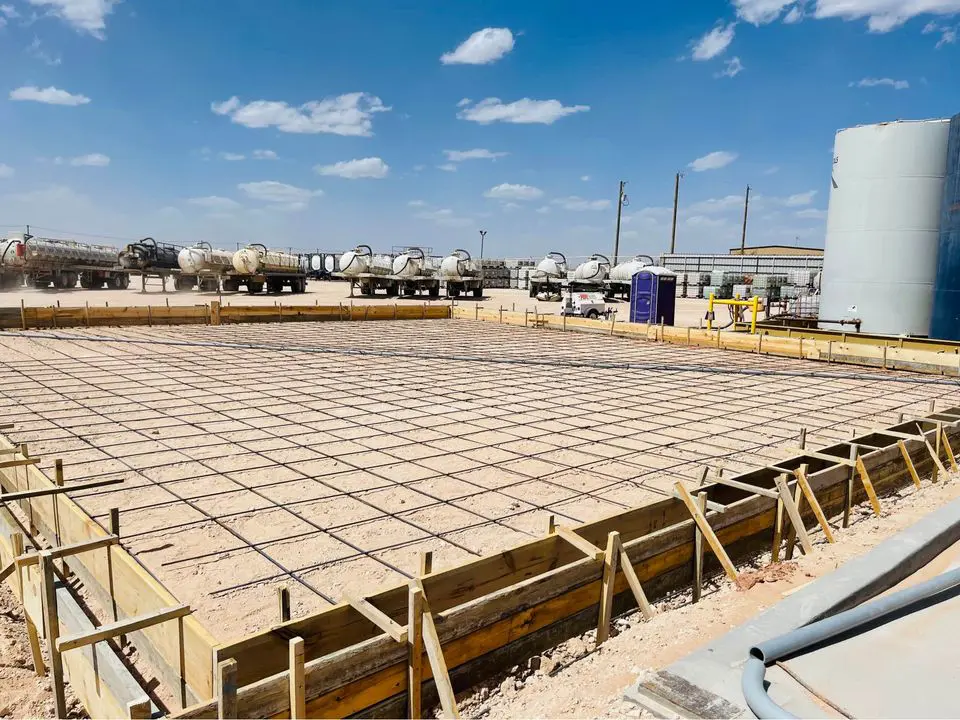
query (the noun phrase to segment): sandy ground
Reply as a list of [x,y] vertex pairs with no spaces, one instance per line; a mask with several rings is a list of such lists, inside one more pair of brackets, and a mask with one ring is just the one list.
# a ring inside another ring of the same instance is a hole
[[[110,507],[120,508],[123,543],[223,640],[274,623],[276,586],[289,585],[296,617],[338,601],[345,589],[366,594],[416,573],[420,552],[431,550],[439,569],[542,536],[550,515],[567,524],[587,522],[670,494],[677,477],[695,481],[705,466],[737,474],[784,458],[803,426],[813,447],[848,438],[853,431],[895,423],[899,412],[923,413],[934,396],[947,405],[960,401],[960,391],[949,385],[897,383],[895,373],[835,371],[797,361],[591,335],[567,335],[463,321],[401,322],[70,330],[59,340],[15,332],[0,334],[0,414],[17,425],[10,440],[27,443],[49,474],[56,456],[63,459],[68,480],[122,476],[125,484],[74,496],[88,512],[106,525]],[[593,360],[637,364],[633,370],[583,366]],[[729,372],[760,368],[776,374],[748,376]],[[814,370],[820,377],[778,374]],[[82,342],[92,336],[116,341]]]
[[[955,473],[949,482],[932,485],[925,480],[919,492],[912,485],[883,500],[883,516],[876,518],[866,503],[856,508],[856,520],[844,531],[835,517],[831,522],[837,543],[828,545],[819,530],[812,536],[815,551],[809,556],[800,555],[793,561],[769,566],[769,552],[751,569],[738,568],[757,583],[744,592],[722,577],[705,594],[700,603],[692,605],[689,591],[657,604],[658,614],[648,623],[637,612],[614,620],[617,634],[596,650],[594,632],[569,641],[532,662],[536,671],[526,665],[459,699],[464,717],[511,718],[628,718],[651,717],[623,698],[623,693],[643,671],[662,669],[781,600],[786,594],[836,569],[850,559],[864,553],[947,502],[960,496],[960,484]],[[924,569],[917,576],[926,577]]]
[[[158,280],[152,278],[145,294],[139,291],[139,279],[129,290],[40,290],[23,288],[17,291],[0,291],[0,306],[13,307],[23,303],[28,306],[50,306],[59,302],[61,306],[82,307],[86,302],[93,306],[102,306],[106,303],[113,307],[143,305],[188,305],[208,303],[212,300],[219,300],[225,304],[247,305],[306,304],[334,305],[350,302],[349,285],[343,282],[323,281],[309,281],[306,294],[294,295],[286,291],[279,295],[236,293],[163,292]],[[478,304],[485,309],[534,310],[542,313],[557,314],[561,303],[539,301],[529,297],[527,290],[489,289],[482,299],[460,298],[455,301],[464,307]],[[706,313],[707,300],[677,298],[676,322],[678,326],[697,326]],[[430,300],[357,296],[352,299],[355,304],[420,304]],[[618,311],[618,320],[628,319],[630,304],[614,301],[608,306]],[[725,322],[725,316],[718,312],[718,321]]]

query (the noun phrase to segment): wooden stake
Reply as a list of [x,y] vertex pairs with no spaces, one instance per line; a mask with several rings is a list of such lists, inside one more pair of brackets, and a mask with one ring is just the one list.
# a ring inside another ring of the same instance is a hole
[[20,600],[27,630],[35,674],[40,677],[46,675],[46,666],[44,661],[36,626],[29,616],[24,603],[24,595],[20,570],[17,566],[15,559],[24,553],[23,535],[19,533],[13,533],[10,538],[13,554],[14,574],[15,572],[17,594]]
[[[694,565],[692,595],[692,601],[695,603],[700,601],[702,590],[704,551],[703,534],[698,524],[695,523],[694,550]],[[701,513],[705,515],[707,505],[707,492],[703,491],[698,493],[697,497],[698,507]]]
[[46,628],[46,636],[52,674],[53,688],[55,695],[56,718],[66,718],[67,710],[66,706],[62,657],[57,645],[57,641],[59,634],[59,620],[56,594],[54,562],[49,551],[41,551],[40,556],[40,567],[43,585],[42,604]]
[[304,653],[304,640],[300,637],[296,637],[289,640],[289,681],[290,717],[294,720],[301,720],[306,718]]
[[460,717],[439,638],[427,598],[423,595],[422,632],[423,642],[431,668],[443,712],[445,718],[456,718]]
[[[796,532],[791,522],[787,532],[786,543],[786,547],[784,555],[785,560],[789,561],[793,559],[794,550],[796,542]],[[802,518],[802,503],[803,499],[802,490],[798,482],[795,488],[793,500]]]
[[799,445],[801,449],[806,449],[806,444],[807,428],[803,426],[800,431]]
[[[108,546],[107,551],[109,582],[109,587],[114,623],[120,620],[118,605],[116,601],[114,589],[114,583],[113,562],[111,546]],[[120,523],[119,508],[110,508],[110,532],[119,539],[120,533]],[[127,642],[126,635],[120,635],[118,641],[121,647],[125,646]]]
[[608,639],[612,617],[615,581],[619,557],[620,543],[619,532],[614,531],[609,533],[604,558],[604,564],[601,587],[601,595],[596,638],[596,646],[600,645]]
[[849,527],[850,516],[852,507],[853,491],[853,484],[856,471],[856,461],[859,457],[858,446],[855,444],[851,444],[849,457],[852,465],[849,471],[846,484],[844,509],[842,523],[843,528]]
[[599,560],[603,559],[605,555],[605,551],[592,544],[569,528],[559,525],[555,527],[556,534],[587,556]]
[[876,515],[881,515],[881,507],[872,482],[862,460],[858,455],[857,462],[857,470],[859,474],[870,502]]
[[631,590],[645,619],[650,620],[655,614],[638,579],[634,568],[626,551],[621,542],[619,553],[619,560],[620,566]]
[[776,503],[776,509],[774,529],[771,551],[771,563],[775,563],[779,562],[780,556],[780,548],[782,541],[784,513],[784,507],[783,502],[778,493],[778,497]]
[[405,628],[394,621],[387,615],[364,598],[354,596],[349,593],[344,593],[343,598],[358,612],[399,643],[405,644],[407,640],[407,632]]
[[945,431],[941,425],[940,431],[942,438],[944,450],[953,470],[958,471],[958,465],[951,446]]
[[910,455],[903,440],[898,440],[897,444],[906,466],[915,486],[919,489],[921,486],[921,482]]
[[805,554],[811,554],[813,549],[804,524],[798,508],[790,494],[786,474],[782,474],[774,478],[785,508],[795,531],[801,546]]
[[700,510],[683,483],[678,481],[674,485],[684,503],[693,517],[695,523],[699,526],[712,550],[720,562],[728,577],[733,581],[737,581],[737,572],[728,555],[703,514]]
[[289,589],[285,586],[280,586],[278,589],[278,595],[279,617],[281,624],[289,621],[291,617],[291,602]]
[[829,543],[834,543],[835,540],[825,515],[808,481],[807,476],[808,464],[802,464],[798,469],[794,471],[797,480],[798,486],[802,488],[803,493],[815,516]]
[[237,660],[230,658],[219,663],[217,667],[216,684],[216,694],[218,701],[218,720],[227,720],[238,717],[237,689]]
[[[935,448],[933,455],[935,462],[935,466],[932,471],[931,478],[933,482],[937,482],[940,470],[946,474],[946,470],[940,459],[941,449],[941,425],[938,423],[936,427]],[[931,413],[933,412],[934,402],[936,401],[931,401]]]
[[423,591],[416,583],[410,582],[408,597],[408,661],[407,683],[408,693],[408,717],[414,720],[419,720],[422,716],[423,656],[424,652],[422,624],[423,620]]
[[548,534],[555,534],[556,530],[556,524],[554,515],[550,515],[548,518]]
[[420,576],[422,577],[432,573],[433,561],[433,551],[425,551],[420,553]]
[[131,720],[148,720],[151,716],[152,711],[150,699],[146,697],[141,700],[132,700],[127,703],[127,717]]

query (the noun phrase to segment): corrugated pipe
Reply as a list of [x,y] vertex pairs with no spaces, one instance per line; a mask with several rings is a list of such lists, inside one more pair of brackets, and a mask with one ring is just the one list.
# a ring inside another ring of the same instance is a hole
[[867,631],[878,625],[951,598],[960,593],[960,568],[939,575],[928,581],[805,626],[752,647],[742,675],[742,692],[748,706],[757,718],[792,718],[796,717],[773,701],[766,692],[764,681],[766,667],[815,649],[819,646]]

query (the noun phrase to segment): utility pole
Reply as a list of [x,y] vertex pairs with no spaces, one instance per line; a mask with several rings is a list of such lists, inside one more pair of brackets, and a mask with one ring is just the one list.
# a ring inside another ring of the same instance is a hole
[[485,237],[488,231],[482,229],[479,231],[481,240],[480,245],[480,262],[481,278],[485,277],[485,274],[483,264],[484,242]]
[[620,181],[617,208],[618,208],[617,217],[615,241],[613,256],[613,266],[618,265],[618,258],[622,212],[622,208],[627,202],[627,198],[624,189],[627,181]]
[[685,176],[683,172],[677,172],[675,178],[674,202],[670,250],[670,254],[674,254],[675,250],[676,231],[677,225],[678,207],[679,191],[680,179]]
[[742,232],[741,245],[741,255],[743,255],[745,250],[745,245],[747,226],[748,213],[750,193],[751,187],[748,185],[746,189],[744,211]]

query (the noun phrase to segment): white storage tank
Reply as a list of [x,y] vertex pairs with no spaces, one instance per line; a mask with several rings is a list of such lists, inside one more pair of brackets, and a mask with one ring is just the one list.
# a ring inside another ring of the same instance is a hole
[[[832,184],[827,221],[820,318],[825,321],[861,319],[861,332],[888,334],[926,335],[929,329],[937,262],[941,206],[947,162],[948,120],[902,121],[857,127],[837,132],[834,152]],[[822,327],[835,329],[839,326],[823,323]]]
[[393,271],[393,261],[391,257],[384,255],[374,255],[371,247],[367,245],[358,245],[354,250],[344,253],[339,260],[340,273],[346,277],[356,277],[363,274],[390,275]]
[[417,277],[431,274],[430,269],[427,267],[426,258],[423,250],[417,247],[410,247],[403,253],[394,258],[392,265],[392,274],[401,277]]
[[199,243],[193,247],[183,248],[178,255],[178,264],[185,273],[196,274],[203,272],[210,272],[221,273],[233,269],[233,259],[234,253],[228,251],[215,249],[207,243]]
[[249,275],[266,272],[297,272],[301,270],[300,256],[279,251],[269,250],[262,244],[253,244],[236,252],[233,256],[232,262],[235,270],[242,275]]
[[577,282],[599,284],[606,280],[610,270],[611,265],[609,259],[602,255],[598,254],[594,254],[585,262],[577,266],[570,279]]

